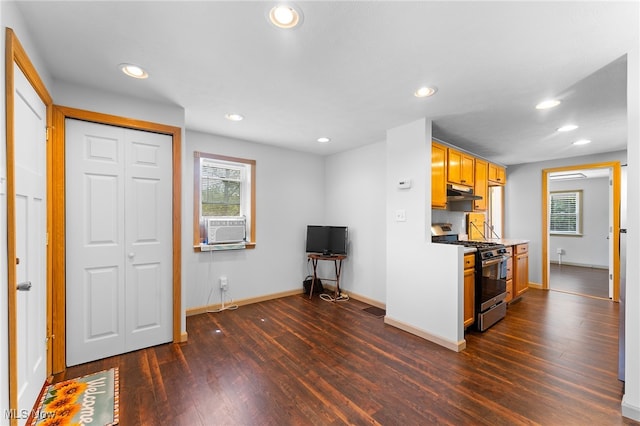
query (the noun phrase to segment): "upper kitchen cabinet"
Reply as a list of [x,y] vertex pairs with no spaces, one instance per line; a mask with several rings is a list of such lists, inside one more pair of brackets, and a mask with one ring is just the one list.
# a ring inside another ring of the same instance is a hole
[[431,172],[432,180],[431,184],[432,190],[432,208],[446,208],[447,204],[446,184],[447,178],[447,149],[446,147],[435,142],[432,142],[432,155]]
[[500,185],[506,185],[506,172],[504,167],[489,163],[488,168],[488,179],[489,185],[493,186]]
[[447,179],[449,182],[468,186],[474,186],[474,165],[475,161],[473,156],[450,148],[447,149],[447,163],[448,167],[447,172]]
[[482,199],[474,201],[474,211],[484,211],[487,209],[488,187],[488,182],[487,178],[488,174],[488,162],[477,158],[475,160],[474,194],[482,197]]

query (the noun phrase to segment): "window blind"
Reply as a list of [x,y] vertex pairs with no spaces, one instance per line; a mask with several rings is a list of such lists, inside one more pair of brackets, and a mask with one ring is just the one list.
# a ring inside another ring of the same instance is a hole
[[552,193],[550,195],[551,200],[550,205],[550,232],[554,233],[571,234],[579,234],[580,230],[580,194],[577,190],[572,192]]

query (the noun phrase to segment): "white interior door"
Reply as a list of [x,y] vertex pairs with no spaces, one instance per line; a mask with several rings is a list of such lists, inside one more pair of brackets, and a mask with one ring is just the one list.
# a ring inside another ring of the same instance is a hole
[[[47,219],[46,196],[46,107],[19,68],[14,65],[14,73],[15,91],[14,95],[15,133],[15,185],[16,243],[18,292],[17,297],[18,410],[31,410],[46,379],[47,357],[46,334],[46,270],[47,266],[46,249],[46,229]],[[20,418],[21,425],[27,418]]]
[[608,249],[608,267],[609,271],[608,276],[608,294],[609,298],[613,299],[614,293],[614,282],[613,278],[614,272],[614,250],[618,250],[613,244],[613,221],[614,217],[613,212],[613,202],[614,198],[613,187],[613,169],[609,168],[609,180],[608,203],[609,207],[608,220],[608,233],[607,237]]
[[74,365],[170,341],[172,336],[172,140],[170,136],[69,119],[66,123],[65,175],[66,219],[66,291],[67,365]]

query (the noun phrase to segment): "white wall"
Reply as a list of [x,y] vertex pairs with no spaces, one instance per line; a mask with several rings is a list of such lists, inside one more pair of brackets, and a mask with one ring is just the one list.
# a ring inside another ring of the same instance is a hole
[[[7,250],[6,181],[7,177],[6,160],[6,144],[5,85],[5,71],[4,60],[0,69],[0,94],[1,99],[0,106],[0,234],[0,283],[7,283]],[[51,83],[49,75],[44,67],[37,50],[31,40],[22,17],[16,7],[15,3],[0,1],[0,22],[1,26],[0,47],[1,57],[5,58],[5,31],[6,27],[12,28],[26,51],[44,83],[49,87]],[[5,421],[4,412],[9,406],[8,330],[8,325],[6,320],[8,316],[7,289],[3,284],[0,288],[0,335],[0,420]]]
[[[195,308],[221,302],[217,278],[223,274],[229,278],[229,296],[236,300],[252,298],[298,289],[302,290],[302,282],[307,272],[305,246],[306,225],[324,222],[324,161],[322,157],[245,141],[191,131],[188,131],[185,176],[183,190],[188,206],[184,213],[190,225],[184,229],[185,240],[183,244],[183,269],[187,275],[182,285],[185,291],[187,308]],[[193,211],[193,151],[197,151],[256,160],[256,249],[220,252],[194,252],[192,231]],[[209,298],[213,285],[214,291]]]
[[[640,263],[636,260],[640,259],[640,227],[637,220],[640,216],[640,195],[638,189],[640,185],[640,48],[637,41],[628,55],[627,93],[628,139],[628,194],[627,217],[636,219],[629,220],[627,225],[628,233],[627,237],[628,245],[627,257],[626,316],[625,342],[626,348],[625,390],[622,403],[622,414],[640,422],[640,284]],[[640,10],[638,18],[640,22]]]
[[325,185],[324,208],[325,224],[349,227],[349,255],[343,266],[341,281],[341,289],[367,299],[381,307],[386,305],[386,195],[385,191],[386,179],[386,148],[384,142],[378,142],[356,149],[325,157]]
[[511,165],[507,168],[507,184],[505,188],[505,233],[504,238],[526,239],[530,241],[529,250],[529,282],[542,284],[542,213],[541,209],[542,191],[542,170],[549,168],[614,161],[626,162],[626,150],[589,156],[582,156],[542,162]]
[[[432,244],[430,231],[431,215],[431,171],[431,121],[422,119],[387,131],[386,151],[387,167],[386,193],[387,197],[386,216],[387,242],[387,313],[385,321],[402,324],[451,349],[464,342],[462,303],[463,280],[462,271],[463,247]],[[411,189],[398,189],[397,182],[405,179],[412,179]],[[406,221],[395,221],[396,210],[405,210]]]
[[609,177],[596,178],[566,181],[549,181],[549,191],[567,191],[582,190],[582,236],[551,235],[549,239],[549,254],[551,262],[558,262],[557,248],[561,248],[564,253],[561,258],[562,264],[569,264],[608,269],[609,257],[608,259],[609,249],[608,231],[609,223]]

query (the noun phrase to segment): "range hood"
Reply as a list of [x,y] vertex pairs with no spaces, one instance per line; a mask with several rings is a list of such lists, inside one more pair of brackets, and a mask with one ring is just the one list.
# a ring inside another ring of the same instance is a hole
[[474,209],[474,201],[482,199],[482,196],[474,195],[473,188],[451,184],[447,184],[447,210],[453,211],[472,212]]
[[456,201],[467,201],[482,200],[482,196],[474,195],[473,188],[451,184],[447,184],[447,202]]

